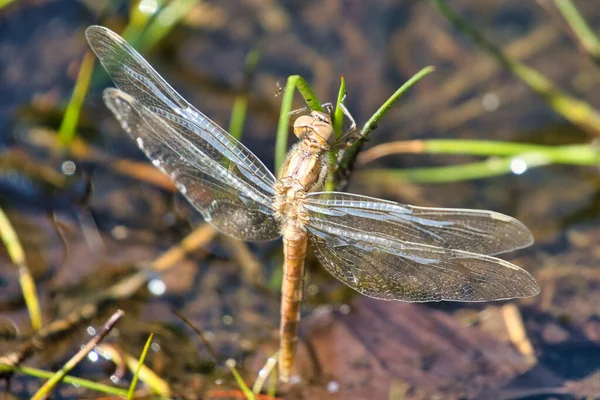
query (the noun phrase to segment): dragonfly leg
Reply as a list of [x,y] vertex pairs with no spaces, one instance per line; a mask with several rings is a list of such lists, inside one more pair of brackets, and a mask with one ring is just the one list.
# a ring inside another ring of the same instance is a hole
[[360,138],[360,132],[357,128],[356,122],[351,114],[347,108],[340,102],[340,107],[342,110],[346,119],[349,121],[350,125],[344,134],[337,138],[335,142],[332,146],[333,149],[339,150],[343,150],[350,146]]
[[309,115],[312,111],[308,105],[307,106],[297,109],[293,110],[288,113],[290,125],[293,125],[294,121],[298,118],[305,115]]
[[322,106],[326,113],[329,114],[332,119],[333,119],[333,117],[335,109],[332,103],[323,103]]

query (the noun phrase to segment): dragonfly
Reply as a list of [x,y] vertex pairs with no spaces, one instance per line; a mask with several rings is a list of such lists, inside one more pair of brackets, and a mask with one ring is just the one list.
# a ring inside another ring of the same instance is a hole
[[336,278],[363,295],[379,299],[409,302],[453,301],[478,302],[536,296],[540,290],[536,281],[526,270],[495,256],[533,244],[533,236],[526,226],[515,218],[492,211],[483,210],[418,207],[355,194],[322,190],[328,171],[328,152],[348,146],[359,137],[336,137],[329,114],[316,111],[297,117],[292,128],[299,140],[291,149],[277,179],[251,151],[184,99],[119,35],[102,26],[89,26],[85,32],[88,42],[117,87],[104,89],[103,100],[120,124],[157,168],[169,176],[186,199],[220,232],[243,241],[267,241],[282,238],[284,256],[278,365],[280,381],[290,381],[298,338],[306,254],[309,244],[324,268]]

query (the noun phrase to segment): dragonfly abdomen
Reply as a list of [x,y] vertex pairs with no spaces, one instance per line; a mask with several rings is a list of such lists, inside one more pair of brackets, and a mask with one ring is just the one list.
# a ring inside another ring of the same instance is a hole
[[281,312],[282,318],[280,329],[281,343],[279,357],[279,367],[280,379],[288,382],[293,364],[296,347],[298,339],[298,331],[301,312],[301,305],[303,297],[304,262],[307,249],[307,233],[303,228],[293,223],[286,223],[282,229],[283,237],[284,261],[283,271],[282,294]]

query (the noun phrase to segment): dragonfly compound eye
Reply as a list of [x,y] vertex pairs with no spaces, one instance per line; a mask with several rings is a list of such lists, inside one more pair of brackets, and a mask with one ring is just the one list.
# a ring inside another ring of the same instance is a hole
[[334,137],[334,132],[330,117],[325,113],[314,111],[310,115],[300,116],[294,123],[294,132],[297,137],[303,140],[308,139],[312,142],[324,147],[329,147],[328,141]]
[[323,146],[328,146],[329,142],[335,137],[331,119],[329,115],[318,111],[313,111],[311,114],[312,119],[312,123],[310,127],[313,133],[311,136],[320,144]]

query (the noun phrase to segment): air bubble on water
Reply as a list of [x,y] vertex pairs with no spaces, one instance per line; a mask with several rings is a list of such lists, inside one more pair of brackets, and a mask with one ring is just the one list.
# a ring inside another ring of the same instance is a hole
[[88,360],[94,363],[98,361],[99,357],[97,353],[94,351],[92,351],[87,354],[87,358],[90,359]]
[[61,165],[61,172],[65,175],[70,176],[74,174],[76,170],[76,166],[74,162],[69,160],[68,161],[64,161]]
[[147,286],[150,293],[154,295],[155,296],[159,296],[163,295],[166,291],[166,286],[165,282],[161,279],[157,278],[154,278],[149,281]]
[[521,158],[515,158],[511,160],[510,167],[511,171],[516,175],[520,175],[527,171],[528,167],[527,162]]
[[235,368],[236,366],[236,361],[234,359],[230,358],[228,359],[227,359],[225,363],[227,367],[231,368]]
[[115,225],[111,230],[111,234],[115,239],[120,240],[126,239],[128,235],[128,231],[127,227],[120,225]]
[[86,330],[87,332],[90,336],[94,336],[96,333],[96,331],[94,327],[90,326],[88,326]]
[[327,388],[328,392],[333,393],[337,393],[339,390],[339,383],[335,381],[331,381],[327,384]]
[[482,102],[483,109],[490,112],[495,111],[499,108],[500,104],[500,99],[498,95],[496,93],[490,92],[491,93],[486,93],[483,97]]
[[162,166],[162,161],[159,159],[154,159],[153,161],[152,159],[152,164],[156,167],[158,168]]
[[140,137],[139,136],[136,140],[137,144],[141,150],[142,149],[144,148],[144,142],[142,138]]

